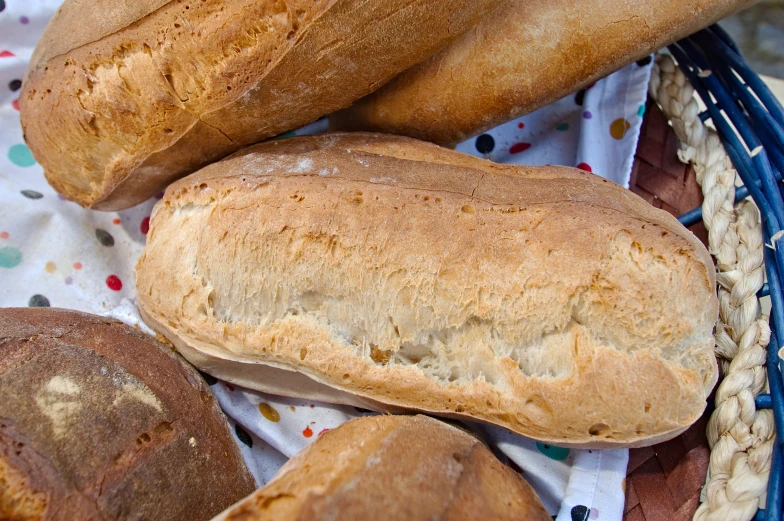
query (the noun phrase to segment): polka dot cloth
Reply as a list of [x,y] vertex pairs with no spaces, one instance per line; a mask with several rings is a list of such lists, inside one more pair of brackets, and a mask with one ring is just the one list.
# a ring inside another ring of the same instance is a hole
[[570,453],[569,449],[559,447],[553,445],[536,442],[535,444],[537,449],[543,454],[552,459],[558,461],[564,460],[568,457]]
[[8,153],[8,159],[15,165],[21,167],[29,167],[35,164],[32,154],[27,146],[23,144],[17,144],[10,147]]
[[623,186],[628,187],[634,153],[643,116],[651,61],[649,57],[618,72],[540,110],[499,126],[458,145],[457,150],[499,162],[535,165],[561,165],[572,166],[601,175]]
[[[59,0],[0,0],[0,131],[0,282],[0,306],[64,307],[116,317],[150,332],[140,320],[134,301],[133,267],[143,248],[150,225],[149,216],[159,196],[128,210],[117,212],[91,212],[60,197],[45,181],[43,173],[23,139],[19,122],[18,99],[24,88],[22,78],[39,35],[59,4]],[[534,113],[500,126],[458,145],[458,150],[500,162],[527,164],[562,164],[603,175],[623,185],[627,182],[642,114],[651,61],[633,65]],[[524,474],[549,510],[560,521],[595,519],[620,519],[623,507],[622,483],[629,451],[600,451],[572,450],[525,439],[498,428],[470,424],[514,469]],[[238,388],[204,374],[230,421],[236,441],[259,485],[266,483],[287,459],[322,434],[348,420],[372,412],[351,407],[322,404],[274,396]],[[296,132],[300,134],[325,131],[325,119]]]
[[572,521],[588,521],[590,513],[589,508],[584,505],[578,505],[573,507],[570,511],[570,516]]

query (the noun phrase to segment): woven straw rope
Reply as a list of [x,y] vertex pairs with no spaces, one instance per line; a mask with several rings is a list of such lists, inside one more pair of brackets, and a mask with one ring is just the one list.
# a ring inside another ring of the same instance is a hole
[[715,409],[707,426],[707,436],[711,451],[708,482],[705,489],[706,500],[694,514],[695,521],[746,521],[751,519],[764,499],[772,456],[774,425],[771,410],[756,410],[754,397],[766,387],[765,350],[770,338],[770,328],[761,313],[757,294],[764,281],[762,230],[756,206],[750,200],[734,204],[736,172],[715,131],[707,128],[699,118],[700,108],[691,85],[669,55],[659,53],[655,62],[649,89],[650,95],[662,108],[681,144],[678,156],[683,163],[691,162],[704,195],[703,220],[709,235],[709,251],[716,258],[720,315],[716,330],[716,352],[725,376],[715,394]]

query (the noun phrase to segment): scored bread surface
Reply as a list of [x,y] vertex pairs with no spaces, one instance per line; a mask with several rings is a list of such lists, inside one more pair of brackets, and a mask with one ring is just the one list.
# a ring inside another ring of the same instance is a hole
[[392,77],[439,50],[473,26],[501,0],[249,0],[105,1],[98,10],[92,1],[66,0],[48,25],[33,56],[20,97],[21,118],[26,141],[53,186],[66,197],[88,207],[107,210],[127,208],[156,194],[174,179],[254,142],[300,127],[375,90]]
[[368,406],[382,410],[411,409],[492,423],[532,438],[570,446],[636,446],[675,436],[699,417],[717,376],[712,330],[717,314],[714,268],[705,247],[673,218],[613,183],[572,168],[503,166],[406,138],[367,134],[331,134],[275,141],[251,147],[170,186],[154,210],[147,245],[136,269],[138,302],[145,321],[169,339],[197,366],[225,379],[262,390]]

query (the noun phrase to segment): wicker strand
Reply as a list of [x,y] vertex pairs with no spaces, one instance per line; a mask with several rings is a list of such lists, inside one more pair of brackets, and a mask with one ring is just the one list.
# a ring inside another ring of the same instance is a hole
[[650,95],[661,107],[681,143],[679,158],[684,163],[691,162],[704,195],[703,220],[709,235],[708,250],[716,258],[720,315],[716,330],[716,352],[725,375],[715,394],[716,408],[708,422],[707,436],[711,451],[708,482],[705,489],[706,500],[694,514],[694,521],[749,521],[764,500],[771,462],[774,432],[773,418],[770,410],[756,410],[754,399],[766,386],[765,350],[770,338],[770,329],[760,310],[759,300],[756,296],[764,281],[762,229],[757,208],[750,200],[734,204],[736,172],[716,132],[704,125],[699,117],[700,109],[688,80],[669,55],[659,53],[655,62],[649,89]]

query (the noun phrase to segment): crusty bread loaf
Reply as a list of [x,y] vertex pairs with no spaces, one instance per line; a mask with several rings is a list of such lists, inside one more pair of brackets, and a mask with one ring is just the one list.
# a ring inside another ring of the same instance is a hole
[[462,38],[436,55],[398,76],[384,87],[330,118],[332,129],[381,131],[410,136],[445,145],[451,145],[559,99],[654,51],[751,4],[754,0],[506,0],[503,5]]
[[676,435],[699,417],[717,376],[712,329],[718,313],[713,262],[702,244],[673,218],[616,184],[573,168],[503,166],[408,138],[359,133],[293,138],[253,146],[171,185],[153,211],[147,245],[136,269],[138,304],[147,323],[165,336],[195,365],[224,379],[265,391],[353,404],[383,410],[402,408],[494,423],[529,437],[568,446],[637,446]]
[[529,485],[515,472],[501,463],[479,440],[461,430],[425,416],[374,416],[355,419],[325,433],[286,463],[267,485],[216,517],[213,521],[293,521],[297,520],[392,521],[427,521],[436,519],[444,521],[504,520],[550,521],[550,517]]
[[0,309],[0,506],[0,519],[19,521],[122,520],[149,520],[192,521],[207,520],[254,490],[255,484],[213,395],[199,374],[172,350],[121,322],[77,312],[44,308]]
[[20,98],[21,119],[28,145],[54,187],[67,198],[96,209],[123,209],[151,197],[174,179],[242,147],[308,123],[329,112],[342,108],[448,44],[473,26],[502,0],[176,0],[105,1],[99,7],[88,0],[66,0],[47,28],[33,56]]

